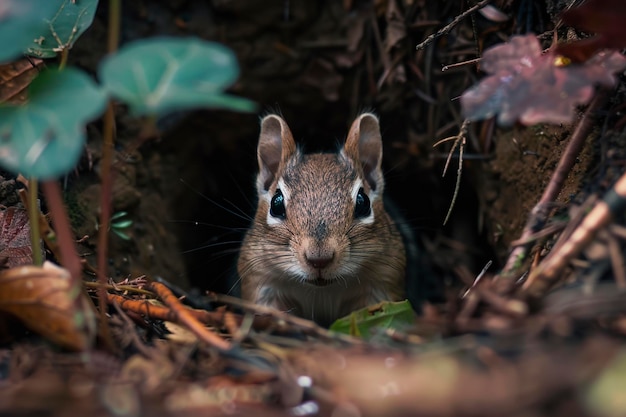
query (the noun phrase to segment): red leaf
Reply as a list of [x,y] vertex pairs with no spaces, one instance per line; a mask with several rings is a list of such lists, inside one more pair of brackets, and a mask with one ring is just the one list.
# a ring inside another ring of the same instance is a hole
[[626,47],[626,26],[624,23],[626,20],[626,2],[623,0],[588,0],[579,6],[565,11],[560,15],[565,24],[587,32],[606,35],[614,45],[612,47],[617,48]]
[[0,261],[6,260],[5,266],[11,268],[17,266],[28,264],[32,264],[32,251],[30,237],[30,228],[27,210],[14,207],[9,207],[4,210],[0,211]]
[[596,85],[612,86],[616,82],[613,73],[626,68],[626,57],[616,52],[600,52],[582,65],[558,65],[557,55],[552,51],[542,54],[538,39],[533,35],[513,37],[510,42],[490,48],[483,54],[482,67],[485,72],[493,74],[484,79],[476,86],[466,91],[461,97],[461,103],[465,117],[471,120],[483,119],[498,115],[498,123],[502,125],[510,125],[517,121],[528,125],[542,122],[553,123],[569,123],[574,115],[575,106],[587,103],[592,96]]
[[587,32],[595,34],[595,36],[575,42],[561,44],[557,45],[556,53],[563,55],[575,62],[584,62],[597,52],[603,49],[620,49],[626,47],[626,2],[622,0],[588,0],[578,7],[564,11],[560,16],[565,24]]

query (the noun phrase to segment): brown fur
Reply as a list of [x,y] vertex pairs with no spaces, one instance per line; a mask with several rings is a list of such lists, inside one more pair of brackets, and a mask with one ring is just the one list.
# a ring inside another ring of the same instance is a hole
[[[259,174],[257,181],[258,206],[254,221],[243,242],[238,263],[238,271],[241,278],[243,298],[280,309],[326,324],[356,309],[384,300],[401,300],[404,296],[405,252],[401,237],[383,206],[382,144],[377,117],[366,112],[354,121],[343,149],[338,153],[302,154],[297,148],[287,124],[277,115],[269,115],[262,120],[258,150]],[[359,185],[371,200],[373,217],[355,218],[355,198]],[[281,220],[269,215],[270,201],[279,187],[285,198],[286,218]]]

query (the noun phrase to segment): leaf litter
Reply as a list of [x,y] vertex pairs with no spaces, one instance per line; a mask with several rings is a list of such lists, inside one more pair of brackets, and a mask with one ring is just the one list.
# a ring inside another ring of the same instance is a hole
[[[14,337],[11,347],[0,350],[4,378],[0,382],[0,410],[14,414],[46,411],[51,414],[132,415],[366,415],[373,416],[440,415],[620,415],[619,390],[612,389],[622,378],[624,328],[623,293],[617,289],[610,272],[622,264],[623,219],[617,211],[610,227],[597,230],[602,251],[587,249],[558,275],[562,290],[528,297],[523,287],[527,274],[559,243],[557,231],[536,240],[529,257],[522,259],[511,277],[499,275],[488,269],[478,281],[474,275],[483,265],[473,268],[452,261],[470,249],[454,250],[459,243],[440,235],[424,237],[427,252],[435,264],[448,266],[453,274],[442,276],[451,281],[442,300],[426,302],[410,328],[377,328],[371,340],[339,334],[284,313],[268,310],[216,292],[198,295],[156,278],[157,274],[118,274],[108,283],[110,340],[97,339],[98,347],[78,355],[41,342],[34,329],[16,326],[2,337]],[[359,108],[373,92],[379,92],[376,103],[383,115],[401,111],[413,120],[426,120],[409,127],[411,143],[396,141],[398,166],[408,159],[415,163],[434,143],[463,121],[448,100],[471,87],[471,64],[453,69],[465,82],[433,70],[435,63],[454,64],[473,58],[476,36],[480,44],[494,42],[488,35],[502,30],[502,19],[487,24],[473,15],[457,22],[458,28],[452,27],[445,38],[425,44],[427,54],[413,47],[464,11],[453,6],[441,11],[418,2],[378,2],[377,12],[359,14],[363,32],[350,38],[355,50],[320,44],[298,59],[287,53],[274,60],[283,62],[284,71],[321,59],[326,63],[324,78],[308,77],[308,85],[319,92],[325,105],[344,99],[340,91],[352,77],[345,69],[356,68],[364,78],[355,83],[349,104]],[[509,131],[476,121],[484,129],[469,133],[464,162],[479,185],[475,187],[486,207],[482,213],[495,241],[508,249],[509,237],[495,234],[497,223],[506,228],[510,219],[524,220],[541,193],[558,158],[560,143],[569,135],[568,127],[531,129],[516,125]],[[621,191],[611,189],[623,170],[624,140],[619,125],[619,91],[613,103],[609,102],[598,133],[592,136],[605,145],[595,176],[573,169],[571,175],[581,183],[563,186],[562,195],[576,197],[556,199],[548,223],[569,222],[572,230],[588,210],[576,217],[572,211],[586,194],[606,195],[609,202],[619,200]],[[515,185],[503,179],[499,186],[489,188],[490,173],[504,178],[518,167],[529,171],[514,178],[521,190],[531,177],[536,194],[515,194]],[[508,198],[519,214],[496,217],[489,211]],[[407,25],[406,36],[385,29],[400,24],[404,21],[435,22],[415,30]],[[500,152],[508,145],[507,159],[486,160],[478,169],[476,162]],[[282,66],[259,65],[259,74],[274,74]],[[274,58],[281,49],[270,42],[262,53]],[[241,26],[232,26],[232,38],[251,30]],[[162,293],[155,283],[166,284],[175,294]],[[293,97],[293,85],[286,82],[275,90],[286,88]],[[95,301],[97,283],[86,289]],[[215,2],[216,8],[236,7],[226,2]],[[227,13],[246,16],[245,7]],[[316,105],[311,94],[307,99],[312,113]],[[338,74],[329,89],[326,77]],[[426,157],[428,168],[441,167]],[[84,268],[90,271],[90,260],[86,254]],[[387,36],[395,48],[385,48]],[[510,13],[504,3],[493,4]],[[38,308],[47,303],[35,297]],[[137,217],[132,207],[122,208]],[[514,191],[506,198],[505,187]],[[506,232],[515,236],[515,227]]]

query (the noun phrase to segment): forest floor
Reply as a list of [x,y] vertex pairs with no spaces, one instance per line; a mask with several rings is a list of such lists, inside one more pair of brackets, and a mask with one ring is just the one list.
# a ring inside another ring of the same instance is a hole
[[[180,415],[477,416],[617,416],[626,413],[618,388],[626,381],[623,337],[626,333],[623,213],[598,229],[579,255],[558,271],[559,291],[544,289],[526,298],[524,283],[551,253],[563,248],[574,229],[621,176],[626,158],[623,101],[626,90],[623,76],[591,105],[580,106],[572,123],[500,126],[492,119],[469,124],[461,163],[451,140],[434,147],[440,140],[458,135],[463,123],[458,98],[483,77],[473,60],[488,48],[520,33],[571,35],[558,18],[568,2],[491,1],[491,7],[467,15],[419,49],[415,47],[464,13],[473,3],[388,0],[364,1],[210,1],[181,1],[124,2],[121,38],[124,42],[160,35],[194,36],[222,43],[236,52],[242,72],[231,92],[260,104],[257,114],[207,109],[172,115],[158,121],[159,135],[145,136],[142,120],[131,117],[123,106],[117,106],[112,210],[133,221],[121,234],[110,233],[108,277],[121,286],[141,288],[161,278],[197,310],[193,313],[214,331],[215,339],[200,339],[172,313],[142,312],[124,304],[137,298],[133,292],[111,289],[107,336],[100,335],[94,348],[81,354],[64,350],[8,318],[0,329],[0,415],[78,415],[173,416]],[[421,288],[422,312],[406,331],[382,330],[369,340],[334,333],[303,320],[238,301],[235,265],[238,246],[253,214],[259,116],[276,110],[287,120],[296,138],[322,147],[344,137],[354,116],[369,108],[381,118],[387,192],[417,235],[429,268]],[[96,266],[101,192],[102,124],[97,121],[88,126],[89,139],[81,162],[64,183],[65,200],[80,254],[87,265]],[[94,22],[70,52],[70,63],[93,73],[106,52],[107,4],[101,4]],[[529,232],[527,224],[538,202],[543,200],[569,151],[574,159],[558,192],[542,208],[548,212],[541,226]],[[0,188],[2,204],[9,205],[13,181]],[[516,264],[514,248],[524,248],[526,256]],[[92,268],[84,268],[86,281],[96,278]],[[449,221],[443,224],[456,193]],[[582,129],[583,140],[571,147]]]

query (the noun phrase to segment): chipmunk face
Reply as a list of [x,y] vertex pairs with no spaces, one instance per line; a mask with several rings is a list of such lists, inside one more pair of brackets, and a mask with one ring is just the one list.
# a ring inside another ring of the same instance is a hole
[[336,154],[295,155],[286,166],[284,172],[261,196],[261,210],[265,212],[266,235],[268,240],[272,239],[285,256],[292,256],[292,262],[281,263],[282,275],[309,285],[323,286],[335,283],[346,285],[366,263],[365,250],[359,246],[366,242],[363,238],[373,226],[376,214],[372,202],[376,203],[379,197],[361,177],[351,160],[342,153]]
[[387,299],[398,299],[401,294],[404,275],[404,249],[399,235],[384,209],[382,198],[384,183],[381,167],[382,155],[382,142],[377,118],[367,112],[355,120],[350,130],[345,144],[338,153],[303,154],[297,147],[286,123],[276,115],[267,116],[262,120],[258,151],[259,173],[257,179],[258,205],[254,223],[248,232],[241,249],[238,268],[242,281],[242,294],[245,298],[287,310],[293,310],[304,316],[336,315],[345,305],[379,301]]

